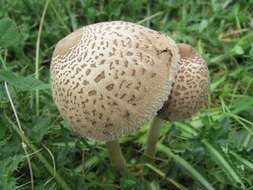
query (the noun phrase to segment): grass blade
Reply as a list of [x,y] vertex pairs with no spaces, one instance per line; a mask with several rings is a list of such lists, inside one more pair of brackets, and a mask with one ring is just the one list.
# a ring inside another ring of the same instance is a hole
[[170,183],[174,185],[176,187],[181,190],[187,190],[187,188],[177,182],[173,179],[170,178],[166,176],[166,174],[159,169],[152,165],[148,163],[147,163],[144,165],[156,173],[160,176],[164,178]]
[[224,157],[214,146],[205,139],[203,139],[202,142],[210,153],[215,159],[216,161],[226,172],[233,180],[241,185],[241,187],[245,188],[245,187],[240,177],[237,173],[236,171]]
[[188,134],[193,137],[197,137],[199,134],[196,129],[192,128],[193,127],[188,126],[185,124],[178,122],[174,122],[176,123],[175,127]]
[[[38,34],[36,43],[36,47],[35,64],[35,78],[38,79],[39,79],[39,73],[40,57],[40,41],[42,29],[45,17],[45,16],[50,0],[47,0],[44,7],[42,15],[40,22]],[[39,116],[39,90],[36,90],[35,95],[36,114],[36,116]]]
[[185,160],[178,155],[174,154],[171,150],[171,149],[160,143],[158,143],[157,148],[160,151],[164,153],[169,157],[173,158],[177,163],[185,169],[196,179],[207,189],[210,190],[215,190],[215,188],[209,183],[205,177],[201,174]]
[[34,153],[38,158],[44,165],[45,167],[49,172],[56,180],[61,186],[63,190],[71,190],[71,189],[65,181],[51,165],[43,155],[38,151],[37,147],[33,144],[32,143],[29,138],[25,136],[21,131],[17,129],[16,125],[5,115],[5,117],[10,124],[11,128],[19,135],[22,140]]
[[235,152],[233,151],[229,151],[230,154],[239,162],[244,165],[249,169],[252,171],[253,171],[253,163],[248,160],[247,160]]
[[163,14],[163,12],[161,11],[159,12],[158,12],[152,15],[147,17],[142,20],[138,21],[137,24],[141,24],[147,21],[149,21],[154,18]]

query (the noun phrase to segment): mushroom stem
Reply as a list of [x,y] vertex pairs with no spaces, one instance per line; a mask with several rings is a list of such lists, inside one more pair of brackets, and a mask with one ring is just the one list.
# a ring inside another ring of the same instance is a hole
[[156,146],[158,140],[160,135],[160,128],[163,123],[163,120],[158,117],[155,117],[152,121],[147,140],[146,145],[144,152],[144,153],[147,157],[154,158],[155,158]]
[[106,142],[106,146],[108,151],[110,160],[113,167],[114,167],[118,170],[121,170],[126,168],[126,162],[124,157],[122,153],[120,145],[117,139],[115,140]]

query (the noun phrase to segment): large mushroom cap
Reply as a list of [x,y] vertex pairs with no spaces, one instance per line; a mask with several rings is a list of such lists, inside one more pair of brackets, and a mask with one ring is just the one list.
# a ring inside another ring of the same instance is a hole
[[180,61],[178,73],[174,84],[169,98],[166,102],[163,107],[159,112],[159,116],[160,116],[164,119],[173,121],[185,119],[190,117],[202,108],[207,105],[208,101],[209,89],[210,85],[210,81],[208,68],[201,56],[197,52],[194,48],[189,45],[185,44],[178,44],[179,51],[180,55]]
[[92,138],[98,140],[108,141],[127,134],[135,130],[144,122],[152,118],[162,106],[167,99],[171,90],[177,71],[179,56],[177,45],[168,37],[163,34],[139,25],[127,22],[117,21],[94,24],[84,27],[72,33],[57,43],[52,59],[51,72],[53,97],[59,110],[62,115],[70,124],[70,126],[82,136]]

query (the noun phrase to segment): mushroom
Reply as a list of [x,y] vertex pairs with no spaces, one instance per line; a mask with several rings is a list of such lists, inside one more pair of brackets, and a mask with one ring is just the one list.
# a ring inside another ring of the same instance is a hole
[[154,158],[155,154],[155,148],[159,137],[159,133],[160,127],[163,123],[163,120],[176,121],[186,119],[191,117],[195,113],[208,104],[208,99],[210,83],[209,72],[207,66],[204,61],[194,48],[189,45],[185,44],[178,44],[179,52],[180,55],[179,68],[177,75],[170,94],[168,100],[164,104],[161,110],[159,110],[157,115],[152,121],[150,130],[148,136],[146,146],[144,151],[145,155],[149,157]]
[[179,55],[178,48],[174,41],[164,34],[136,24],[120,21],[113,21],[94,24],[86,26],[70,34],[58,42],[54,51],[50,70],[51,75],[53,98],[60,113],[63,117],[70,125],[73,130],[83,137],[91,138],[97,140],[106,142],[107,147],[112,165],[119,170],[125,168],[126,163],[121,151],[118,139],[119,138],[137,130],[144,122],[153,118],[162,107],[168,98],[178,70]]

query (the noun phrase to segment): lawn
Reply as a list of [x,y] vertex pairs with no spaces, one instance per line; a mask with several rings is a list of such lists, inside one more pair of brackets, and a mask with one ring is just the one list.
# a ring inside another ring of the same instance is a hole
[[[44,189],[51,190],[61,189],[66,190],[82,190],[86,189],[99,190],[135,189],[140,190],[186,190],[215,189],[222,190],[253,189],[253,0],[212,0],[208,1],[198,0],[181,0],[177,1],[169,0],[131,0],[127,1],[119,0],[78,0],[72,1],[50,0],[0,0],[0,190],[28,190],[33,189],[40,190]],[[149,127],[149,122],[136,132],[120,139],[122,150],[128,162],[129,172],[119,173],[111,167],[104,143],[80,137],[74,133],[60,115],[53,101],[51,92],[49,71],[52,54],[56,43],[66,35],[82,26],[99,22],[113,20],[122,20],[136,23],[165,33],[176,41],[191,44],[203,57],[208,65],[211,79],[210,97],[208,107],[196,114],[191,119],[180,122],[166,122],[162,127],[156,160],[149,160],[143,156],[143,147]]]

